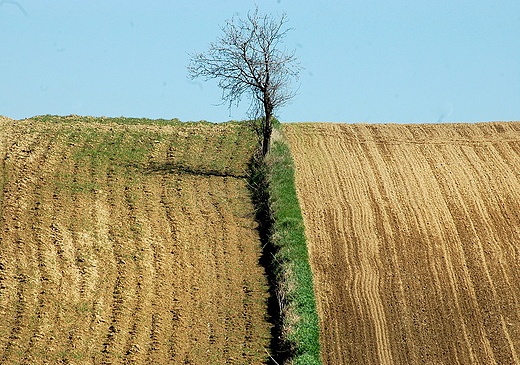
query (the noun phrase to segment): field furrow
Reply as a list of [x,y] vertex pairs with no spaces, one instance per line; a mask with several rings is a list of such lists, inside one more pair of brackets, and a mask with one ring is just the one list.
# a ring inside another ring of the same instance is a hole
[[321,326],[323,362],[329,364],[518,364],[520,355],[520,290],[517,284],[520,278],[520,122],[503,123],[451,124],[434,125],[290,124],[284,126],[296,165],[296,181],[305,221]]

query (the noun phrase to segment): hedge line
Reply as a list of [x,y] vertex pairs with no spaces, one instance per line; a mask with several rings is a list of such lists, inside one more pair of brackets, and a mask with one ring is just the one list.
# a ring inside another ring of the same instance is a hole
[[284,349],[285,353],[279,361],[295,365],[321,365],[319,337],[319,324],[313,287],[313,280],[304,231],[304,225],[296,190],[294,164],[287,140],[283,136],[280,124],[276,121],[269,154],[261,162],[256,164],[253,175],[256,179],[255,186],[261,190],[259,198],[267,202],[264,206],[269,220],[268,224],[261,223],[261,228],[267,229],[267,244],[271,247],[269,252],[271,269],[274,274],[276,303],[280,313],[279,334],[283,343],[278,347]]

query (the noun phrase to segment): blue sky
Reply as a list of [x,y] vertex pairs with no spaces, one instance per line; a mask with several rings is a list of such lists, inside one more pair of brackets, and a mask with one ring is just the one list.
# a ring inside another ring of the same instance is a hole
[[[257,0],[260,12],[278,16],[285,12],[289,19],[288,26],[294,28],[287,36],[284,45],[289,50],[294,49],[303,69],[297,84],[298,94],[290,105],[278,110],[277,115],[281,121],[400,123],[467,122],[520,120],[520,0],[433,1],[419,0],[394,1],[372,0],[361,1]],[[220,27],[233,15],[245,16],[256,2],[247,0],[150,0],[146,1],[0,0],[0,115],[18,119],[44,114],[141,117],[189,120],[205,120],[216,122],[246,118],[247,103],[229,110],[226,105],[219,105],[221,93],[215,82],[189,81],[186,68],[191,53],[204,51],[221,33]]]

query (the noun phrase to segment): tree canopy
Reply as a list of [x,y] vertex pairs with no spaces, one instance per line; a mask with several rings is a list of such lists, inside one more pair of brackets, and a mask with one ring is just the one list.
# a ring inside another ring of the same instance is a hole
[[291,82],[297,78],[301,68],[297,62],[293,51],[288,53],[279,48],[289,29],[283,29],[287,21],[287,17],[284,13],[279,19],[269,15],[260,15],[257,8],[254,12],[249,12],[246,18],[233,17],[222,27],[223,35],[217,38],[215,42],[211,43],[207,52],[192,55],[188,69],[190,79],[201,77],[206,80],[218,79],[218,85],[222,90],[222,99],[224,103],[228,103],[230,108],[233,104],[239,104],[244,95],[250,97],[251,103],[249,111],[251,116],[255,120],[254,126],[262,145],[262,155],[266,155],[269,149],[272,127],[272,119],[275,112],[278,108],[285,105],[296,95],[290,88]]

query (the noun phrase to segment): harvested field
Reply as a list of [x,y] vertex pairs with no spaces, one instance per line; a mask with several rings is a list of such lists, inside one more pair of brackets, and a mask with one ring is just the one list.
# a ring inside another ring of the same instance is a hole
[[285,124],[284,130],[289,140],[296,167],[296,183],[306,226],[320,320],[322,355],[324,364],[520,364],[520,122],[498,122],[494,123],[421,125],[315,124]]
[[259,260],[261,249],[252,206],[245,179],[245,169],[254,147],[254,140],[241,124],[180,123],[173,125],[121,124],[126,121],[72,117],[40,117],[24,121],[0,120],[0,184],[2,188],[0,232],[0,364],[54,364],[263,364],[270,341],[270,325],[267,320],[267,281]]

